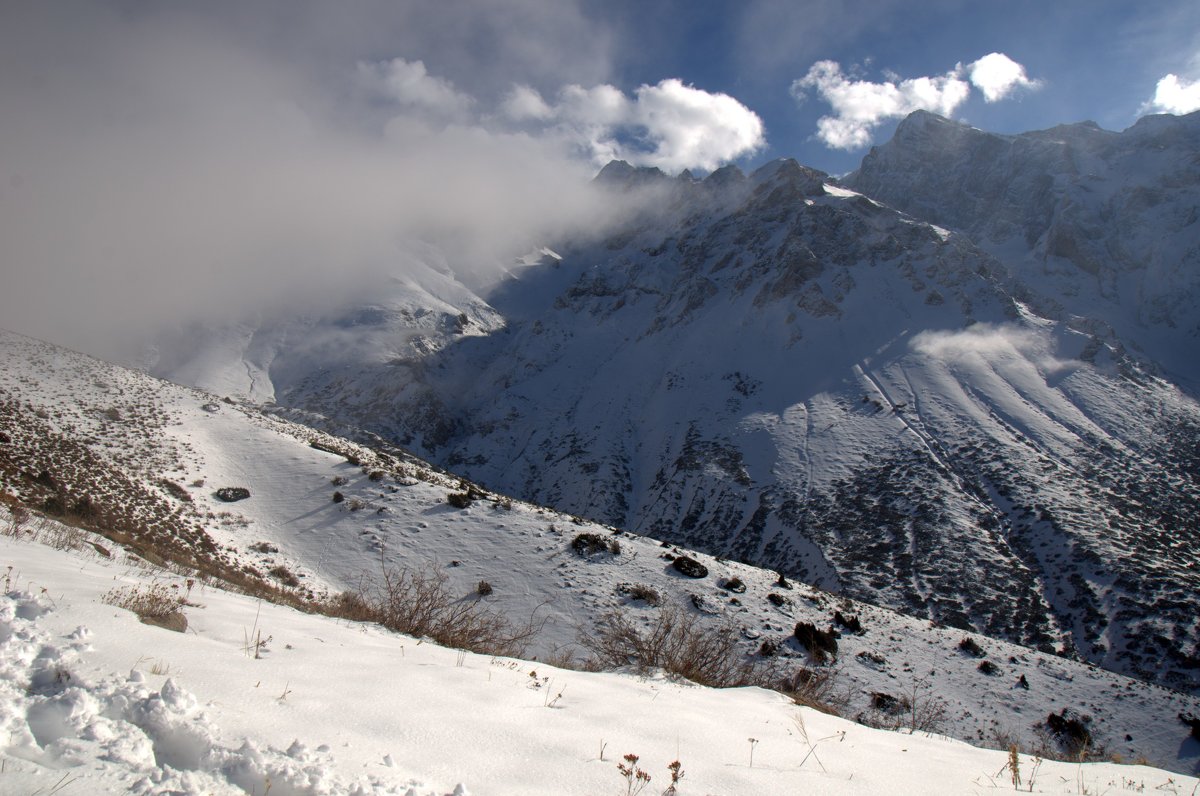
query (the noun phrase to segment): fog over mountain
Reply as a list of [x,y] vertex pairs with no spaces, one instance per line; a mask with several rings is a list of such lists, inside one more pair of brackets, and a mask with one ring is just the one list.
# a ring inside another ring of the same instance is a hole
[[[629,95],[603,82],[609,67],[602,34],[588,37],[595,47],[567,45],[584,23],[575,9],[513,4],[501,11],[479,2],[471,23],[490,44],[467,48],[459,8],[451,13],[434,3],[407,2],[360,15],[332,13],[318,4],[206,5],[205,12],[182,7],[134,8],[135,4],[70,2],[7,7],[0,25],[0,92],[6,109],[0,120],[0,228],[6,274],[0,309],[6,326],[107,354],[167,324],[304,311],[350,297],[369,276],[403,271],[414,241],[432,241],[456,262],[460,275],[488,282],[506,259],[549,237],[591,234],[628,209],[596,202],[586,182],[615,153],[674,166],[717,164],[762,145],[759,118],[735,100],[666,79]],[[444,72],[433,72],[418,56],[435,53]],[[497,70],[475,68],[491,52]]]

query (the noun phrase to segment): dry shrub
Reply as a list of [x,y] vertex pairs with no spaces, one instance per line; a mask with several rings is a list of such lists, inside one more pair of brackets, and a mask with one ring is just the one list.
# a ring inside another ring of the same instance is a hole
[[632,600],[639,600],[650,606],[659,606],[662,602],[662,596],[658,591],[648,585],[627,583],[619,583],[616,588],[617,593],[627,596]]
[[419,572],[385,567],[379,581],[367,584],[355,592],[343,593],[334,598],[327,607],[328,612],[351,620],[375,622],[393,631],[419,637],[427,637],[445,646],[487,654],[518,657],[541,626],[532,616],[524,625],[515,625],[504,616],[486,608],[475,595],[458,599],[451,593],[446,575],[440,572]]
[[748,658],[740,647],[737,630],[733,625],[704,626],[695,615],[677,606],[670,605],[663,608],[654,622],[644,630],[622,614],[614,612],[604,615],[593,629],[580,629],[579,643],[590,652],[601,669],[631,667],[640,672],[659,669],[702,685],[717,687],[730,687],[746,685],[766,685],[773,679],[769,670],[760,663]]
[[140,585],[114,588],[102,596],[102,602],[131,611],[141,619],[163,619],[180,611],[184,599],[164,584],[156,583],[148,586]]
[[571,543],[571,547],[577,555],[589,557],[597,553],[604,552],[619,556],[621,549],[619,541],[612,537],[606,537],[596,533],[580,533],[574,537]]
[[81,528],[67,524],[42,521],[35,533],[35,538],[40,542],[56,550],[80,550],[88,540],[88,533]]
[[468,490],[463,492],[454,492],[448,493],[446,499],[448,504],[456,508],[462,509],[466,509],[472,504],[473,500],[472,496]]
[[906,729],[911,732],[942,733],[949,716],[949,703],[935,692],[930,679],[913,679],[908,688],[897,696],[885,694],[873,694],[870,711],[857,715],[856,720],[869,726],[892,730]]
[[33,514],[24,506],[15,503],[9,507],[9,517],[4,527],[0,529],[0,534],[16,538],[27,538],[58,550],[81,550],[88,542],[88,533],[79,527],[62,522],[55,522],[39,516],[35,521]]
[[3,529],[3,534],[14,538],[18,538],[24,534],[31,519],[31,515],[27,508],[17,503],[14,503],[8,506],[9,517]]
[[850,701],[850,693],[841,685],[840,668],[823,667],[816,669],[801,668],[783,679],[777,689],[788,696],[796,703],[832,715],[843,716]]
[[288,587],[294,588],[301,585],[299,578],[284,565],[277,565],[269,570],[268,574],[275,578]]

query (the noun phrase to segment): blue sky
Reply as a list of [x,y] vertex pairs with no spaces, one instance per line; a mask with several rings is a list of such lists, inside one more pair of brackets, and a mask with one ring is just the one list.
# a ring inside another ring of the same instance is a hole
[[[1015,91],[1008,99],[987,103],[977,90],[955,110],[954,117],[997,132],[1016,132],[1090,119],[1109,129],[1123,129],[1134,122],[1164,76],[1172,73],[1189,82],[1200,79],[1200,2],[1034,1],[933,2],[828,2],[656,3],[653,15],[645,15],[643,3],[596,4],[617,33],[613,80],[626,88],[672,75],[705,90],[729,93],[758,114],[765,122],[767,147],[750,161],[786,155],[835,173],[855,167],[865,150],[838,151],[814,139],[818,119],[832,110],[814,91],[800,104],[789,93],[789,87],[819,60],[836,60],[846,71],[857,70],[863,80],[882,83],[888,70],[905,79],[938,75],[997,51],[1024,66],[1028,77],[1041,83],[1037,90]],[[881,123],[873,139],[885,142],[897,122]]]
[[[170,60],[169,42],[186,38],[208,49],[194,52],[196,70],[205,70],[205,58],[242,63],[250,86],[263,75],[280,85],[263,85],[262,100],[290,103],[309,120],[382,131],[415,125],[437,133],[452,125],[502,135],[525,134],[597,164],[614,155],[677,171],[684,166],[706,170],[731,159],[748,166],[785,155],[835,173],[854,168],[870,142],[886,141],[898,119],[885,112],[860,132],[857,146],[832,146],[817,133],[820,118],[840,116],[827,93],[812,80],[802,92],[793,88],[820,62],[836,64],[847,92],[945,77],[956,69],[967,93],[952,104],[929,108],[993,131],[1016,132],[1087,119],[1121,130],[1147,110],[1185,111],[1200,102],[1200,4],[1192,0],[1133,2],[1110,0],[758,0],[727,2],[672,0],[355,0],[334,4],[311,0],[210,0],[204,3],[166,4],[135,0],[9,5],[0,14],[24,46],[63,61],[49,67],[61,74],[76,59],[81,87],[98,68],[101,75],[128,49],[162,49],[144,56],[144,81],[154,81],[152,70],[170,76],[177,64],[155,67],[154,58]],[[990,103],[970,81],[969,65],[993,53],[1024,69],[1025,80]],[[118,105],[128,94],[129,75],[121,72],[92,91],[111,91]],[[1176,102],[1153,106],[1157,84],[1169,75],[1176,75]],[[206,102],[220,104],[219,86],[206,86],[193,98],[201,116]],[[759,120],[762,129],[750,129],[732,106],[713,99],[723,94]],[[526,100],[517,112],[509,101],[516,91]]]
[[[833,112],[815,89],[800,103],[790,88],[819,61],[833,61],[855,79],[875,83],[940,76],[995,52],[1021,65],[1037,87],[1013,90],[1005,99],[988,102],[974,89],[951,115],[986,129],[1012,133],[1091,118],[1108,129],[1124,129],[1146,110],[1184,110],[1193,106],[1149,107],[1159,80],[1174,73],[1197,105],[1200,99],[1200,4],[1190,0],[1161,0],[1145,3],[1110,0],[869,0],[747,0],[743,2],[592,0],[550,3],[539,0],[514,0],[504,3],[353,3],[338,13],[359,18],[338,28],[343,40],[325,47],[343,59],[421,61],[429,75],[445,80],[474,99],[476,109],[486,115],[514,84],[532,87],[550,104],[565,85],[611,86],[632,97],[639,87],[672,79],[705,92],[727,94],[762,119],[765,145],[736,158],[747,166],[784,154],[835,173],[855,167],[866,148],[834,149],[816,137],[818,119]],[[321,38],[327,15],[294,16],[295,43]],[[873,128],[873,141],[885,141],[896,125],[893,117]],[[337,70],[334,59],[323,66]]]

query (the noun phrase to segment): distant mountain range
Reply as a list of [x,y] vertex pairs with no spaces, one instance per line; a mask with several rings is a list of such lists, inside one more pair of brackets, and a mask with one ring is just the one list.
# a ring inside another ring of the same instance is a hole
[[1067,655],[1195,694],[1200,690],[1200,567],[1195,556],[1200,509],[1200,359],[1194,354],[1200,325],[1200,116],[1147,118],[1120,134],[1084,123],[1016,136],[997,136],[919,111],[843,181],[783,159],[747,175],[729,166],[699,180],[613,162],[594,181],[611,201],[640,207],[628,223],[595,241],[558,241],[513,262],[503,279],[487,288],[462,282],[440,252],[428,246],[386,284],[363,286],[365,299],[315,316],[184,331],[161,340],[145,365],[156,375],[216,391],[272,401],[307,422],[372,431],[487,486],[565,511],[782,572],[841,594],[882,604],[922,618]]

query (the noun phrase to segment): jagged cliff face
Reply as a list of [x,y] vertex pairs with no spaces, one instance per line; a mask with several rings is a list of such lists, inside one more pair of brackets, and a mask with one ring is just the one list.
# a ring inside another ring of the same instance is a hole
[[1048,312],[1092,318],[1098,329],[1107,326],[1196,390],[1200,375],[1194,351],[1200,337],[1200,114],[1146,117],[1122,133],[1108,132],[1088,122],[1011,136],[989,133],[919,111],[903,121],[891,142],[871,150],[847,185],[916,217],[966,233],[1005,263],[1016,277],[1047,298]]
[[1004,263],[967,237],[893,210],[786,159],[748,176],[726,168],[701,181],[613,164],[596,181],[614,202],[642,202],[634,221],[598,243],[556,246],[559,256],[527,259],[482,300],[450,279],[424,283],[422,302],[435,298],[443,316],[467,321],[422,327],[420,344],[387,355],[385,340],[413,340],[415,311],[372,316],[377,322],[338,337],[337,356],[306,362],[315,330],[345,329],[355,310],[300,324],[247,330],[242,350],[256,353],[277,401],[378,431],[484,484],[572,512],[779,570],[835,590],[939,621],[1047,649],[1077,649],[1085,658],[1115,669],[1195,691],[1200,579],[1192,553],[1200,507],[1200,406],[1123,349],[1119,335],[1056,308],[1034,280],[1011,281]]

